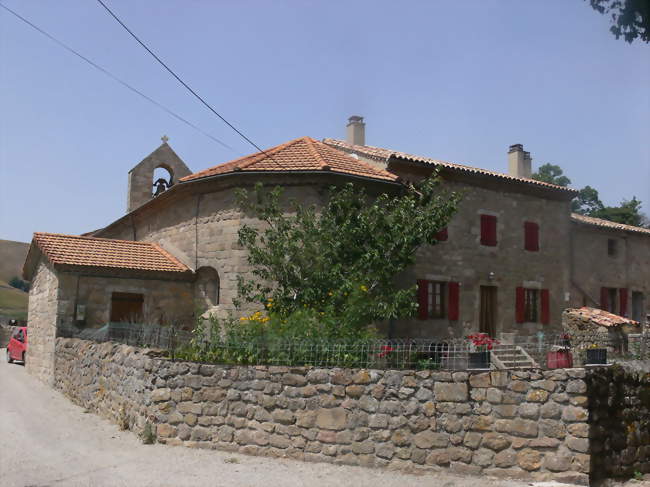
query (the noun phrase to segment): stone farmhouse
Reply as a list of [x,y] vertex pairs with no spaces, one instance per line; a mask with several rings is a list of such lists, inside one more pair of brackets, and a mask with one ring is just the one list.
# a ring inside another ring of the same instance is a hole
[[[51,376],[56,328],[66,323],[91,328],[140,316],[149,322],[171,321],[181,326],[192,326],[196,313],[206,311],[222,316],[234,311],[238,275],[250,272],[245,252],[239,245],[237,232],[244,223],[253,224],[257,221],[237,207],[235,190],[261,182],[267,186],[282,185],[286,196],[310,204],[322,204],[330,185],[351,182],[364,186],[370,194],[397,190],[402,183],[426,177],[437,167],[443,180],[442,187],[464,193],[458,211],[446,229],[441,230],[439,244],[420,248],[415,266],[399,278],[402,285],[418,284],[418,316],[382,326],[385,333],[394,337],[455,337],[479,330],[495,336],[559,331],[563,309],[587,305],[597,307],[642,321],[648,312],[650,288],[650,230],[572,214],[569,206],[577,191],[531,179],[531,157],[519,143],[508,150],[508,173],[501,173],[365,145],[365,125],[361,117],[349,118],[347,140],[299,138],[273,148],[193,173],[166,141],[129,172],[127,214],[99,230],[79,236],[35,233],[24,267],[24,276],[33,282],[29,302],[30,345],[33,357],[27,368],[49,382]],[[165,168],[170,178],[153,180],[156,168]]]

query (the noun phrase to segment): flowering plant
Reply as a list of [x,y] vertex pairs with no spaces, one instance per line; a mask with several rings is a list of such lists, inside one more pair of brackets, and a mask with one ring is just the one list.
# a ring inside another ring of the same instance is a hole
[[385,345],[381,346],[381,351],[378,355],[379,358],[382,358],[387,356],[390,352],[394,351],[394,349],[392,346],[388,345]]
[[468,335],[466,338],[472,341],[474,346],[477,351],[481,351],[492,350],[493,346],[500,343],[498,340],[491,338],[488,334],[484,333],[475,333],[477,334]]

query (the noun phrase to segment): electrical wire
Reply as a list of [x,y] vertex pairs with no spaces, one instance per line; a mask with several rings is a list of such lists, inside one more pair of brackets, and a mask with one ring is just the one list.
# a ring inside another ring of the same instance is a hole
[[125,24],[102,0],[96,0],[133,38],[184,87],[207,108],[233,130],[261,153],[263,154],[279,166],[282,167],[273,157],[262,149],[254,142],[238,129],[219,113],[199,95],[185,82],[165,63],[127,26]]
[[92,66],[123,86],[155,105],[170,115],[224,147],[230,150],[234,150],[233,148],[187,120],[163,105],[114,75],[106,69],[91,60],[42,29],[0,2],[1,7],[16,17],[69,52],[73,54]]

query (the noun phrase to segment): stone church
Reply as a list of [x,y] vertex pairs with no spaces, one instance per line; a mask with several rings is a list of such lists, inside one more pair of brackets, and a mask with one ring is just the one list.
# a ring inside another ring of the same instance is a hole
[[[29,365],[37,375],[47,376],[57,327],[68,323],[90,328],[139,316],[147,322],[172,322],[176,326],[191,327],[198,313],[206,311],[222,316],[234,311],[238,275],[250,273],[245,251],[237,244],[240,226],[256,222],[236,205],[235,190],[261,182],[267,186],[282,185],[287,196],[309,204],[322,204],[331,185],[353,181],[376,194],[425,177],[437,168],[446,188],[464,193],[456,215],[441,233],[438,245],[419,248],[416,265],[399,278],[402,285],[417,285],[418,314],[382,330],[393,337],[454,337],[481,330],[497,337],[507,333],[526,335],[559,331],[562,311],[567,307],[594,306],[643,321],[648,311],[650,287],[650,230],[572,214],[570,203],[578,191],[530,179],[532,159],[519,143],[509,147],[506,174],[366,145],[364,118],[354,116],[347,121],[347,140],[300,138],[257,153],[193,173],[163,137],[163,143],[129,172],[127,214],[101,229],[80,236],[35,233],[24,268],[24,277],[32,281],[29,306],[30,345],[42,359]],[[157,168],[164,168],[170,176],[153,180]]]

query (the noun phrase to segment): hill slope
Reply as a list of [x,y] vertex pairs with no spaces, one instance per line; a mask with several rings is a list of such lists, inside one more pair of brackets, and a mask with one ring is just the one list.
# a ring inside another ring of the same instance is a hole
[[29,244],[21,242],[4,240],[0,240],[0,323],[11,319],[26,319],[27,313],[28,294],[12,287],[7,284],[10,279],[16,276],[22,279],[22,268],[29,248]]
[[0,281],[0,322],[6,321],[9,319],[26,319],[27,317],[28,294],[22,291],[9,286],[5,281]]

